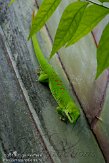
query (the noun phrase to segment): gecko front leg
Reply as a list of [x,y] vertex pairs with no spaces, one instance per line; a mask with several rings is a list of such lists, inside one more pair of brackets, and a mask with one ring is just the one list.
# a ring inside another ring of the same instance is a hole
[[68,122],[68,119],[64,112],[65,111],[61,111],[64,110],[62,108],[58,106],[56,109],[56,110],[60,116],[60,119],[66,123]]

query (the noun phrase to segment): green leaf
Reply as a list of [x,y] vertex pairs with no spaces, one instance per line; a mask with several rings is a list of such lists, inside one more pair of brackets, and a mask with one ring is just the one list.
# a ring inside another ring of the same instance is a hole
[[15,1],[16,0],[10,0],[9,5],[8,3],[9,8]]
[[41,29],[46,22],[49,18],[54,12],[58,5],[60,4],[61,0],[44,0],[39,9],[35,17],[33,22],[32,23],[31,29],[30,31],[29,38]]
[[75,34],[72,38],[68,43],[67,46],[71,45],[78,41],[79,40],[84,36],[90,32],[91,32],[91,31],[104,17],[109,13],[109,9],[102,6],[93,4],[94,5],[91,5],[87,8],[86,9],[83,16],[78,28],[77,29],[76,33]]
[[52,57],[55,53],[56,52],[71,39],[75,32],[78,27],[84,12],[84,11],[88,4],[87,2],[74,2],[67,7],[66,8],[63,13],[57,30],[55,37],[53,46],[52,51],[50,57]]
[[109,0],[99,0],[101,3],[105,2],[109,2]]
[[96,77],[98,77],[105,69],[109,67],[109,25],[108,23],[104,30],[101,37],[98,47],[97,52],[97,61],[98,65],[97,69],[97,73]]

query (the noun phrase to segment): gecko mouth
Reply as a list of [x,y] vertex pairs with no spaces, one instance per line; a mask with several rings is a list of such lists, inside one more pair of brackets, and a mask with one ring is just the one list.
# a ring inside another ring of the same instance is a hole
[[75,123],[79,117],[80,115],[79,111],[78,110],[72,111],[73,110],[70,111],[66,109],[66,110],[57,109],[59,115],[60,113],[61,117],[60,117],[62,121],[68,122],[69,121],[71,123],[75,124]]
[[68,111],[69,118],[70,116],[71,122],[73,120],[72,117]]
[[71,123],[75,123],[76,122],[80,115],[78,112],[74,113],[70,112],[72,113],[69,112],[66,112],[66,115],[67,117]]

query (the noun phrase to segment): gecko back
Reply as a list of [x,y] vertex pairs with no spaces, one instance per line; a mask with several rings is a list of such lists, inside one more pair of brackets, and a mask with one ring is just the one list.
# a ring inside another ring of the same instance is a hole
[[50,90],[55,99],[58,104],[57,110],[58,112],[61,116],[63,120],[66,119],[64,120],[68,119],[71,123],[75,123],[80,115],[80,112],[78,108],[69,94],[68,90],[67,90],[62,81],[53,68],[48,62],[44,56],[40,48],[37,40],[35,34],[32,38],[32,40],[36,56],[41,67],[41,73],[40,71],[39,81],[45,83],[43,82],[48,82]]

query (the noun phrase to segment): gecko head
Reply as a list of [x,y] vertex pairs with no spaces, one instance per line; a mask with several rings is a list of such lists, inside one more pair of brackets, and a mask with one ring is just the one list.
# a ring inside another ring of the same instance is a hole
[[78,108],[73,102],[69,102],[66,108],[65,113],[68,119],[71,123],[75,124],[75,123],[79,117],[80,116],[80,112]]

